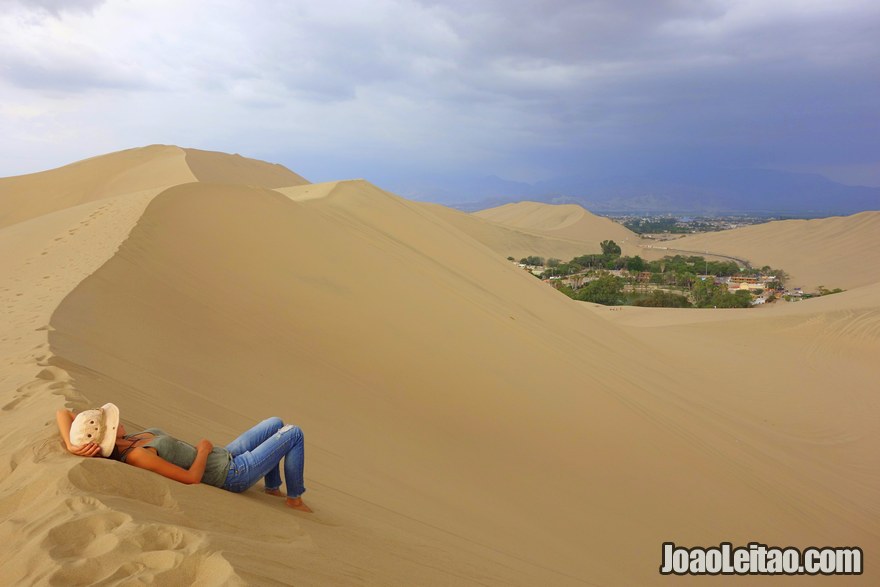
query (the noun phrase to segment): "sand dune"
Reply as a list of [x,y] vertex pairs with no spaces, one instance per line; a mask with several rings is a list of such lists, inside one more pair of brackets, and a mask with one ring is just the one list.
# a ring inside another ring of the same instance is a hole
[[542,233],[504,225],[437,204],[419,203],[419,205],[447,223],[478,241],[503,258],[511,256],[518,260],[522,258],[535,255],[547,258],[557,258],[565,261],[584,254],[600,252],[600,240],[594,241],[554,237]]
[[213,183],[218,183],[250,185],[268,188],[276,188],[309,184],[307,180],[283,166],[278,164],[272,164],[236,155],[193,149],[184,149],[186,163],[198,181]]
[[[779,308],[750,311],[616,311],[572,301],[517,269],[479,236],[499,238],[500,228],[399,198],[361,180],[282,187],[222,184],[212,180],[138,193],[139,182],[118,185],[121,194],[63,209],[0,229],[0,299],[12,318],[0,330],[0,499],[3,575],[13,583],[115,584],[130,579],[171,584],[341,584],[644,585],[669,582],[657,573],[661,542],[712,545],[726,539],[736,543],[860,545],[872,561],[880,545],[876,352],[880,350],[878,285]],[[289,511],[256,489],[239,496],[206,486],[185,486],[116,462],[70,457],[57,440],[52,410],[65,404],[80,408],[108,401],[119,403],[128,428],[157,425],[193,442],[204,436],[222,444],[259,419],[275,414],[302,426],[307,436],[306,499],[317,510],[311,515]],[[843,579],[849,584],[872,584],[870,564],[863,577]]]
[[166,187],[177,184],[195,181],[195,177],[185,162],[185,151],[177,147],[155,145],[148,147],[128,150],[88,159],[53,170],[26,175],[0,179],[0,226],[6,226],[58,210],[116,195]]
[[307,180],[280,165],[275,165],[235,155],[162,145],[154,145],[146,147],[131,149],[84,160],[57,169],[26,175],[0,179],[0,228],[58,210],[114,196],[147,191],[195,181],[252,185],[271,188],[306,184]]
[[831,289],[838,287],[848,289],[880,282],[880,217],[880,212],[872,211],[847,216],[808,220],[788,220],[743,227],[726,231],[690,236],[664,244],[675,248],[733,255],[745,258],[758,267],[768,265],[786,270],[792,276],[787,285],[814,290],[819,284]]
[[554,205],[536,202],[525,201],[476,212],[471,215],[491,222],[529,233],[566,241],[574,241],[581,244],[580,251],[563,257],[564,262],[580,254],[601,252],[598,244],[604,240],[614,240],[623,249],[623,254],[632,255],[640,254],[637,246],[641,240],[638,235],[616,222],[593,214],[580,206],[571,204],[563,205]]

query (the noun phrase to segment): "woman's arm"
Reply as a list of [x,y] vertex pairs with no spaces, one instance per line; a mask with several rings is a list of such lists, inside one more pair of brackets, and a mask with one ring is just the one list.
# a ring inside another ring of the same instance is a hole
[[200,483],[204,474],[207,458],[214,446],[207,440],[201,440],[197,446],[197,456],[188,470],[167,461],[151,451],[143,448],[135,448],[129,453],[126,462],[137,467],[152,471],[176,481],[187,484],[195,484]]
[[60,434],[67,450],[73,454],[86,457],[100,456],[100,445],[96,443],[90,443],[80,446],[72,446],[69,436],[71,426],[75,417],[74,413],[65,409],[59,409],[56,413],[56,420]]

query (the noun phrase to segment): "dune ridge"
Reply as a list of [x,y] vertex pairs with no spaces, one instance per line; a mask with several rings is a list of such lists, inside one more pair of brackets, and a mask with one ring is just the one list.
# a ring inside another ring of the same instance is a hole
[[[515,267],[463,225],[500,235],[487,221],[461,222],[459,216],[398,197],[362,180],[278,187],[221,183],[187,182],[141,194],[120,184],[123,194],[59,210],[0,229],[2,301],[16,318],[0,330],[0,440],[0,534],[11,546],[0,560],[12,581],[40,583],[151,581],[214,584],[658,584],[660,542],[711,545],[726,540],[737,543],[861,545],[870,560],[880,546],[876,403],[879,290],[873,285],[801,304],[750,311],[653,312],[634,307],[616,311],[568,299]],[[204,436],[221,445],[258,420],[275,414],[302,426],[307,436],[306,499],[317,511],[311,516],[290,511],[256,489],[238,496],[205,486],[183,486],[134,467],[66,455],[54,429],[53,410],[63,404],[79,408],[108,401],[119,403],[129,429],[156,425],[193,442]],[[848,583],[872,584],[869,566],[864,576],[844,578]]]
[[55,211],[85,203],[128,193],[140,193],[196,181],[275,187],[302,185],[309,182],[283,166],[223,153],[163,145],[152,145],[90,158],[59,168],[31,174],[0,179],[0,228]]
[[0,227],[9,225],[66,208],[116,195],[166,187],[174,184],[195,181],[195,177],[185,163],[185,152],[178,147],[158,145],[127,150],[91,158],[52,170],[25,175],[0,179]]

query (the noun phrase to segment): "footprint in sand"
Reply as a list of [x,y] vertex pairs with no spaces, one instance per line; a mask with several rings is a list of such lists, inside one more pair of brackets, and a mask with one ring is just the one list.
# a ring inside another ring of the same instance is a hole
[[[16,469],[20,463],[21,459],[20,455],[15,453],[11,454],[0,456],[0,475],[5,478],[12,474]],[[4,504],[3,502],[7,499],[0,499],[0,511],[4,511],[4,515],[6,514]]]
[[71,379],[68,373],[64,370],[54,366],[47,366],[36,375],[36,380],[23,385],[16,389],[17,397],[3,406],[0,410],[5,411],[9,411],[13,410],[23,402],[41,391],[47,391],[56,395],[61,395],[67,397],[69,394],[65,391],[71,391],[69,383]]
[[139,532],[128,538],[128,542],[137,547],[140,551],[175,550],[184,549],[193,543],[193,536],[191,532],[186,532],[179,527],[173,526],[166,526],[158,524],[149,524],[142,527]]
[[52,528],[44,540],[43,546],[48,548],[50,556],[56,560],[92,558],[102,555],[114,549],[119,543],[119,539],[114,535],[114,531],[124,524],[131,521],[131,517],[120,512],[107,511],[81,516]]
[[20,404],[27,399],[33,396],[34,392],[47,386],[46,385],[45,381],[32,381],[16,389],[17,397],[3,406],[1,411],[12,411]]
[[209,576],[221,584],[239,585],[243,583],[221,553],[208,551],[204,535],[176,526],[153,523],[139,524],[129,515],[114,511],[84,511],[81,515],[50,530],[43,544],[51,557],[63,566],[52,574],[49,584],[131,584],[152,583],[170,585],[192,585]]
[[90,512],[98,510],[109,510],[109,508],[102,502],[91,496],[75,496],[66,499],[64,503],[71,512],[81,513],[86,512]]
[[39,379],[47,381],[70,381],[71,377],[65,370],[55,366],[48,366],[40,371],[36,376]]
[[24,395],[14,399],[6,404],[2,407],[2,411],[11,411],[15,409],[20,403],[26,399],[30,395]]

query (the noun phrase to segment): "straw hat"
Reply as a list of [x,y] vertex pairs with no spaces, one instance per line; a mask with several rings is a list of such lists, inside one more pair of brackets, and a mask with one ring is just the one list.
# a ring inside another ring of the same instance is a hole
[[86,410],[77,415],[70,428],[70,440],[72,445],[80,446],[90,443],[100,443],[102,457],[109,457],[115,445],[117,428],[119,423],[119,409],[113,403],[107,403],[98,409]]

